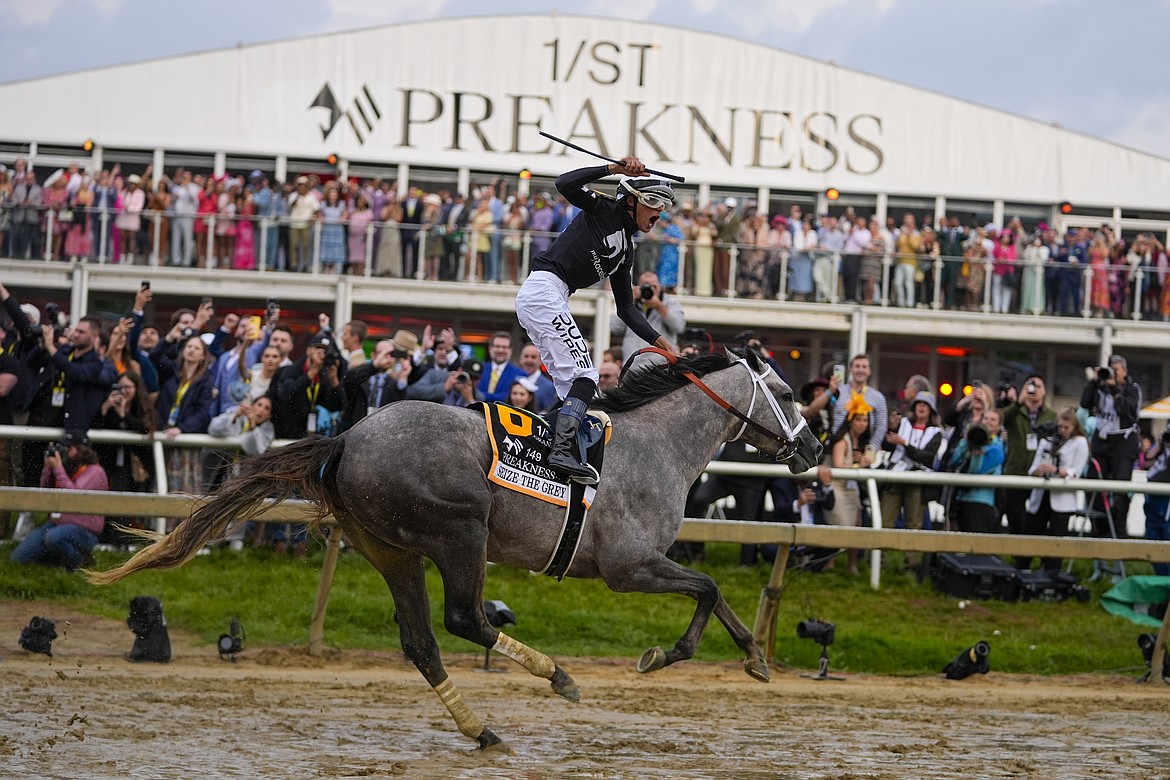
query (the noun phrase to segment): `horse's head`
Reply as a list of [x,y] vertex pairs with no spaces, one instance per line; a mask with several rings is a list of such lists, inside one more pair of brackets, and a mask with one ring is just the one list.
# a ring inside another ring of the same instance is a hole
[[795,404],[792,388],[782,380],[769,364],[761,360],[750,348],[741,359],[728,351],[729,360],[743,364],[751,380],[750,400],[742,411],[754,424],[743,423],[738,437],[775,461],[786,463],[795,474],[816,466],[820,461],[822,447]]

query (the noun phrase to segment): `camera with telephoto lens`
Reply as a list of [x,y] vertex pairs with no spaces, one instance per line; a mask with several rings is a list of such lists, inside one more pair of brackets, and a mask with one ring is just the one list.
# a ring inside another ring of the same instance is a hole
[[812,618],[799,622],[796,629],[798,637],[812,640],[826,647],[832,644],[835,638],[835,625],[830,622]]
[[[54,302],[45,303],[43,323],[53,325],[54,339],[60,339],[64,332],[64,328],[60,325],[60,307]],[[30,324],[30,325],[24,336],[32,341],[38,341],[42,339],[42,333],[40,324]]]
[[970,450],[977,450],[983,448],[991,441],[991,437],[987,428],[983,425],[978,423],[973,423],[967,430],[965,434],[965,439]]
[[465,368],[458,373],[456,377],[457,384],[466,384],[478,380],[479,377],[483,375],[483,363],[477,360],[473,360],[465,363]]
[[63,457],[66,453],[68,449],[65,445],[59,442],[50,442],[46,447],[44,453],[44,457],[61,456]]
[[1049,421],[1035,426],[1034,432],[1039,438],[1051,441],[1056,440],[1059,436],[1056,421]]
[[651,300],[655,295],[655,290],[653,284],[640,284],[640,296],[642,300]]
[[1098,382],[1104,383],[1114,379],[1114,370],[1110,367],[1100,367],[1096,369],[1096,377]]

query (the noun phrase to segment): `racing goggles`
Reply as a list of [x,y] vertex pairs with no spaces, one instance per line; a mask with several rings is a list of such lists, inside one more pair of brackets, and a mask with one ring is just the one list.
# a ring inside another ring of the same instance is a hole
[[674,199],[665,196],[650,192],[643,192],[640,191],[636,193],[637,201],[653,210],[660,211],[666,210],[673,205]]

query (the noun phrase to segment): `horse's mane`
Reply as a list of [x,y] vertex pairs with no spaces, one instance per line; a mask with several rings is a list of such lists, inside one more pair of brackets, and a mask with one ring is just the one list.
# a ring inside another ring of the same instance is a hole
[[657,363],[631,368],[622,379],[620,386],[605,391],[590,403],[590,407],[607,412],[622,412],[636,408],[659,398],[689,383],[683,373],[688,372],[700,377],[732,366],[725,355],[712,353],[689,358],[680,358],[676,364]]

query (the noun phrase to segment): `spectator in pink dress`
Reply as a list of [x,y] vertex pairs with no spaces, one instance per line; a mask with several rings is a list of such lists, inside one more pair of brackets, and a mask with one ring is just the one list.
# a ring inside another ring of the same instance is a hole
[[366,266],[367,248],[367,243],[369,239],[369,227],[373,221],[374,213],[370,206],[369,198],[362,192],[355,196],[354,209],[349,215],[347,227],[347,266],[351,275],[364,275]]
[[994,247],[991,286],[991,305],[993,313],[1009,313],[1011,306],[1017,255],[1013,234],[1008,230],[1002,230]]
[[236,234],[234,250],[232,258],[232,268],[236,270],[253,270],[256,266],[256,260],[254,252],[254,224],[252,220],[255,213],[251,192],[242,189],[236,197]]

